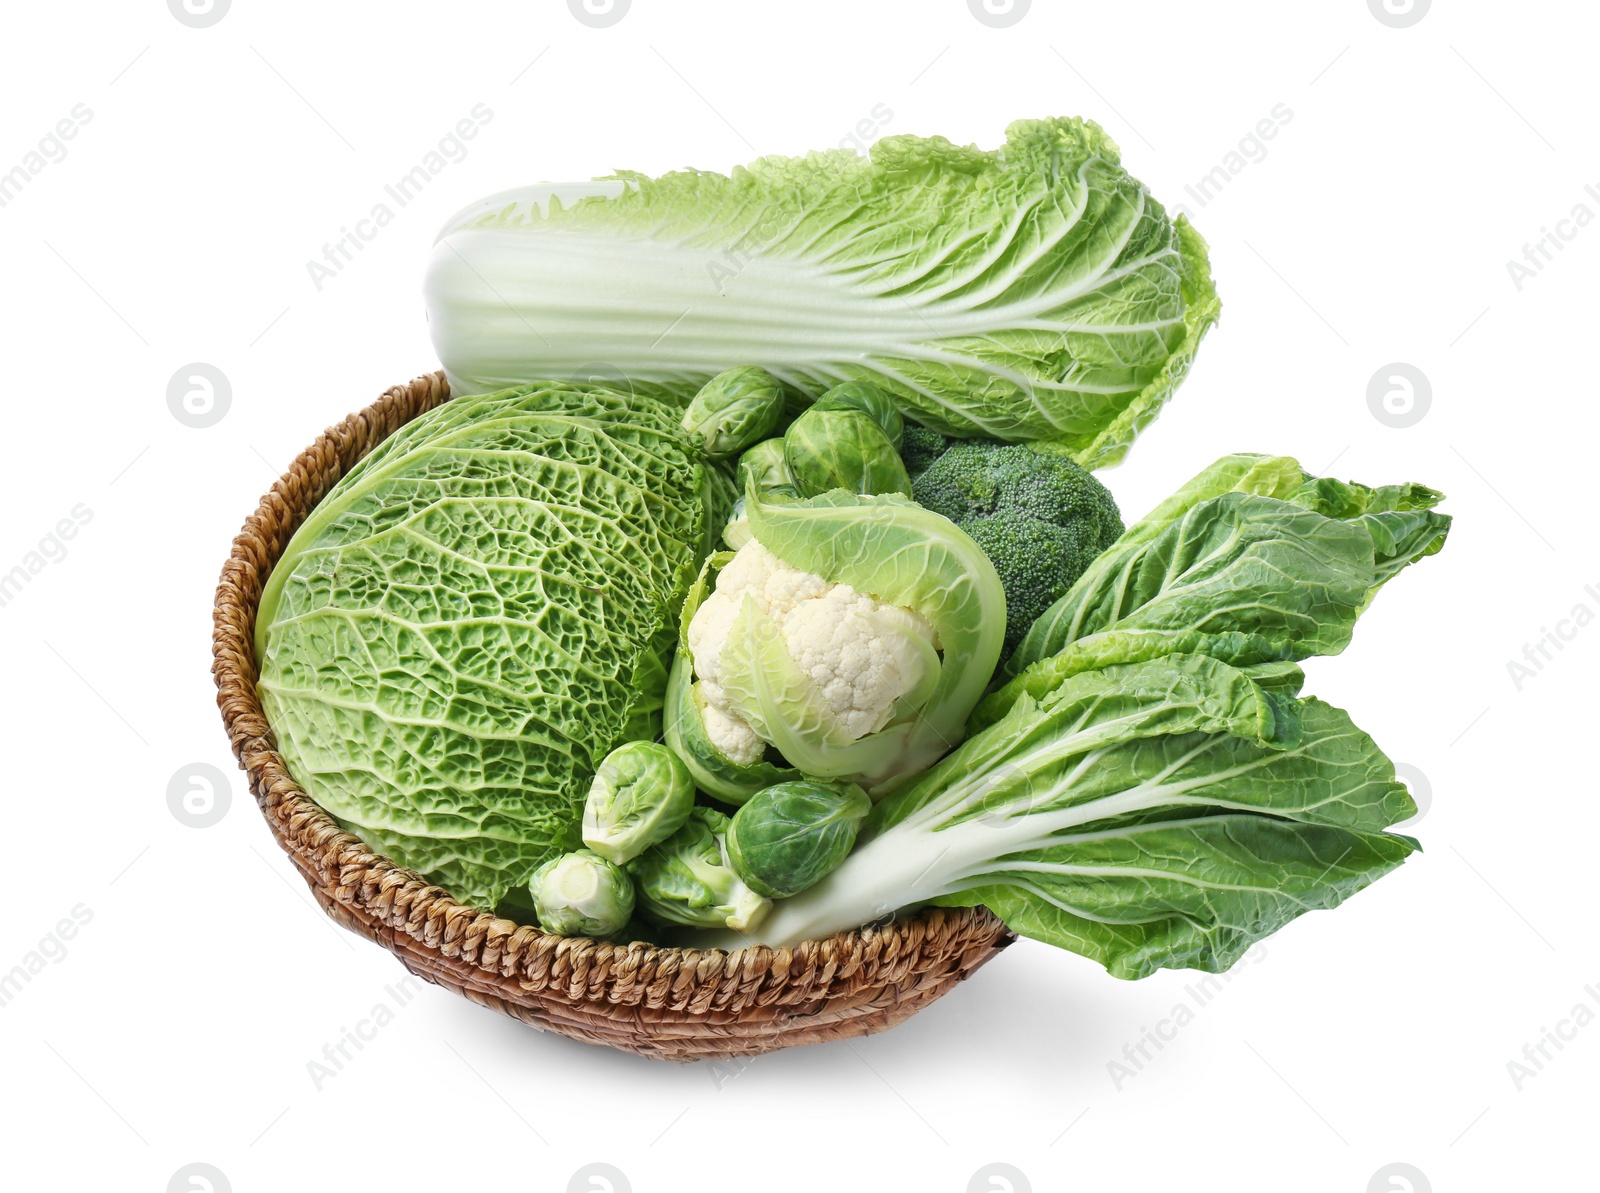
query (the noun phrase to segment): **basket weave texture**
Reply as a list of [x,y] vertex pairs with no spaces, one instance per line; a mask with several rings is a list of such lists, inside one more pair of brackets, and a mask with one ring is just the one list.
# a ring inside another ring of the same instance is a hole
[[326,431],[296,459],[244,524],[221,575],[214,608],[213,669],[225,730],[274,837],[304,876],[319,904],[342,926],[391,950],[412,973],[538,1028],[654,1057],[683,1060],[726,1058],[881,1031],[900,1022],[953,987],[1012,940],[1000,921],[984,909],[930,909],[911,918],[782,949],[692,950],[558,937],[461,904],[417,873],[376,854],[315,804],[288,773],[258,699],[253,641],[257,606],[266,580],[297,527],[348,470],[398,427],[450,398],[443,372],[387,390],[375,403]]

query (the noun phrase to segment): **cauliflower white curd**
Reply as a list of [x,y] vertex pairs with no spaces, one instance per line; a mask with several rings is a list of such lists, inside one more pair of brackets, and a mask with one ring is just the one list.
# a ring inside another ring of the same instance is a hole
[[728,759],[745,766],[761,760],[766,744],[737,713],[720,683],[720,656],[743,599],[747,596],[775,622],[793,659],[816,686],[852,741],[883,728],[895,714],[896,702],[928,681],[929,647],[939,648],[934,629],[924,617],[912,610],[882,603],[846,584],[836,584],[788,565],[753,539],[738,550],[690,622],[687,641],[699,682],[694,688],[708,738]]

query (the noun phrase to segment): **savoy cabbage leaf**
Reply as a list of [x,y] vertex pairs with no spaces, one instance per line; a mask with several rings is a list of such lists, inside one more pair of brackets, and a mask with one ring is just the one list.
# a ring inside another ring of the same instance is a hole
[[489,908],[547,858],[575,845],[579,810],[589,777],[612,745],[658,718],[666,680],[664,657],[683,595],[726,508],[726,480],[713,480],[678,430],[679,410],[594,387],[544,386],[455,400],[407,425],[348,474],[301,526],[271,576],[260,605],[257,635],[261,700],[290,771],[312,798],[375,849],[427,875],[467,902]]

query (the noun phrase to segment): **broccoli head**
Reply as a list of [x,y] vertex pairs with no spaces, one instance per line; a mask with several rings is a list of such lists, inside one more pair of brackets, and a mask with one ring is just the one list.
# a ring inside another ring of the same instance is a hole
[[908,473],[913,479],[934,462],[946,449],[948,441],[938,432],[914,423],[906,423],[903,427],[901,453]]
[[973,538],[993,562],[1007,596],[1006,652],[1013,650],[1037,617],[1066,592],[1093,560],[1122,534],[1124,526],[1112,495],[1094,476],[1066,456],[1019,445],[981,441],[955,441],[913,478],[914,497],[921,505],[952,520]]

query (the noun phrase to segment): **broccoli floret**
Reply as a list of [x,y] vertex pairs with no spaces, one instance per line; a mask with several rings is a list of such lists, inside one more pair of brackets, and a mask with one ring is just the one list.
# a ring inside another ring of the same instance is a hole
[[953,442],[912,481],[915,499],[924,507],[951,519],[971,536],[992,560],[1007,596],[1006,652],[1012,651],[1035,620],[1074,583],[1092,561],[1122,534],[1124,527],[1112,494],[1092,475],[1066,456],[1015,445],[983,440]]
[[945,450],[949,441],[940,433],[917,424],[907,422],[903,429],[901,448],[902,459],[909,475],[914,478],[927,469]]

